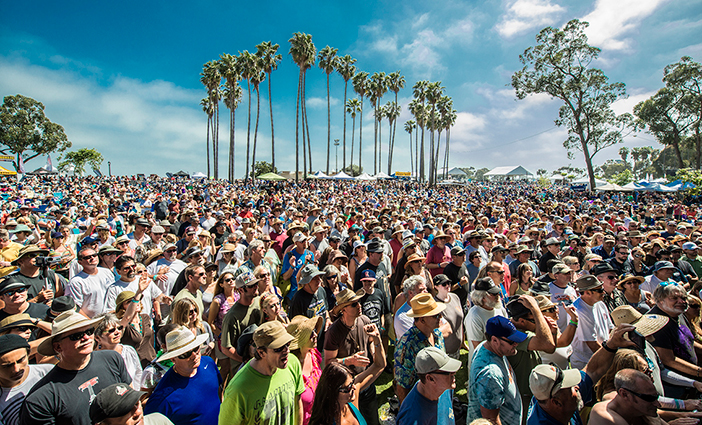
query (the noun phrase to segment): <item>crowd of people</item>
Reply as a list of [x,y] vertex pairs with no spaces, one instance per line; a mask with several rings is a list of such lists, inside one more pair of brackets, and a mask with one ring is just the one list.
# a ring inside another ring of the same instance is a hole
[[[695,424],[702,418],[702,327],[700,323],[702,276],[702,212],[695,200],[660,194],[585,194],[560,186],[543,187],[527,182],[485,183],[432,187],[404,181],[275,183],[164,179],[32,177],[0,186],[0,424],[381,424],[378,378],[385,373],[392,379],[391,419],[398,424],[615,424],[648,423]],[[467,404],[457,393],[456,373],[465,370]]]

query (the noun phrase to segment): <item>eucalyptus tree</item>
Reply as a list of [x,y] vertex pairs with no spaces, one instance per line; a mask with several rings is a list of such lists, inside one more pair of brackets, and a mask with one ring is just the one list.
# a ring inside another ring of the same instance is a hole
[[418,181],[423,182],[425,178],[425,146],[424,135],[426,124],[426,114],[427,114],[425,106],[427,85],[430,83],[424,79],[416,82],[413,88],[413,95],[416,102],[414,109],[417,113],[413,112],[418,126],[421,130],[421,139],[419,153],[419,165]]
[[275,169],[275,150],[274,127],[271,86],[271,77],[272,71],[276,70],[279,63],[282,59],[282,55],[277,53],[280,46],[269,41],[263,42],[256,46],[257,47],[257,51],[256,55],[259,57],[262,70],[268,75],[268,92],[269,106],[271,125],[271,163],[272,169]]
[[702,126],[702,64],[693,61],[691,57],[687,56],[683,56],[679,62],[669,65],[664,68],[664,76],[663,80],[668,88],[682,93],[684,98],[682,114],[691,122],[690,135],[695,147],[696,167],[699,170],[702,166],[702,136],[701,132]]
[[360,97],[360,102],[361,106],[360,110],[359,127],[359,171],[362,167],[362,136],[363,108],[363,100],[368,91],[368,72],[359,72],[354,75],[352,80],[355,93]]
[[349,55],[346,55],[338,58],[337,67],[337,72],[340,74],[344,81],[344,100],[342,106],[344,110],[343,129],[343,144],[342,148],[343,152],[342,156],[343,158],[342,162],[343,166],[342,169],[346,169],[346,117],[347,113],[346,109],[347,101],[347,94],[348,82],[354,75],[356,71],[354,64],[357,61]]
[[299,131],[302,126],[303,160],[303,175],[306,179],[307,173],[307,162],[305,142],[305,124],[306,120],[305,97],[305,73],[315,62],[316,49],[312,41],[312,35],[303,33],[297,32],[289,39],[290,45],[289,53],[295,63],[299,67],[298,88],[296,110],[296,182],[299,182]]
[[404,130],[409,134],[409,146],[410,168],[410,177],[414,172],[414,163],[412,155],[413,148],[412,147],[412,134],[414,130],[415,132],[416,126],[416,122],[412,120],[405,121]]
[[[347,113],[351,115],[352,119],[352,136],[350,158],[350,168],[353,169],[353,157],[354,147],[355,125],[355,121],[357,113],[362,113],[362,105],[358,98],[348,99],[346,103],[345,115]],[[341,169],[345,169],[345,167]]]
[[327,101],[328,123],[327,157],[326,160],[326,174],[330,174],[330,152],[331,142],[330,129],[331,125],[330,94],[330,74],[337,69],[339,59],[337,56],[338,49],[331,47],[327,45],[319,51],[317,58],[318,60],[318,66],[325,72],[326,76]]
[[389,148],[388,155],[388,170],[387,174],[390,175],[391,173],[394,151],[395,131],[397,119],[400,117],[401,107],[394,101],[389,101],[385,107],[385,116],[388,120],[389,124],[389,138],[388,144]]
[[225,105],[229,110],[230,125],[229,132],[228,176],[229,180],[232,181],[236,178],[234,173],[235,167],[235,112],[241,101],[243,92],[238,82],[240,77],[236,62],[236,57],[230,54],[221,54],[219,62],[220,75],[224,78],[223,100]]
[[221,96],[220,87],[221,79],[221,75],[219,71],[219,63],[216,61],[210,61],[204,64],[200,80],[206,88],[208,93],[208,98],[212,105],[213,112],[211,124],[212,135],[214,179],[218,179],[218,162],[219,142],[218,137],[219,131],[219,103]]
[[247,126],[246,164],[245,169],[245,180],[248,181],[250,158],[250,147],[251,113],[251,87],[252,79],[257,76],[259,72],[258,70],[256,56],[247,51],[239,52],[236,62],[241,79],[246,80],[247,84],[248,99]]

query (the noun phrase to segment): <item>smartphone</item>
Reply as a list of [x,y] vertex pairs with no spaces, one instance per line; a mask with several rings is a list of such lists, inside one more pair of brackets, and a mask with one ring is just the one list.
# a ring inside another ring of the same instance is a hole
[[635,343],[637,347],[641,350],[645,350],[645,337],[637,331],[633,329],[633,331],[628,332],[628,336],[629,340]]

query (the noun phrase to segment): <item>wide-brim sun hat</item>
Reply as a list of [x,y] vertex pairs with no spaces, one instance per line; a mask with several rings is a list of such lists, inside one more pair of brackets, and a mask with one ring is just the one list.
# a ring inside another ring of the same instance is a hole
[[629,324],[634,325],[639,333],[645,337],[652,335],[664,327],[669,322],[669,317],[661,315],[651,314],[642,315],[642,314],[632,306],[626,305],[624,306],[620,306],[614,309],[611,314],[615,326],[619,326],[621,324]]
[[321,316],[317,316],[310,318],[302,315],[298,315],[291,320],[286,329],[288,333],[294,337],[293,341],[291,342],[290,351],[298,349],[310,341],[313,331],[319,334],[323,324],[323,319]]
[[25,256],[32,253],[39,253],[39,255],[44,255],[44,256],[49,254],[49,250],[43,249],[36,245],[28,245],[21,249],[20,250],[17,258],[10,263],[11,265],[16,266],[18,261]]
[[430,293],[421,293],[414,296],[410,301],[411,310],[407,314],[408,317],[416,318],[421,317],[433,316],[442,312],[446,309],[446,303],[438,303]]
[[54,320],[52,324],[52,334],[44,340],[38,347],[37,351],[44,356],[52,356],[57,354],[53,348],[53,343],[56,337],[60,336],[83,327],[92,325],[102,320],[102,318],[97,318],[91,319],[76,312],[71,310],[59,314]]
[[357,301],[365,295],[365,291],[362,289],[360,289],[356,292],[348,288],[344,288],[343,290],[339,292],[336,296],[336,305],[332,309],[332,314],[336,315],[344,308],[352,303]]
[[161,356],[157,358],[158,362],[174,358],[195,348],[203,345],[210,336],[206,333],[196,336],[188,329],[182,326],[166,334],[166,351]]

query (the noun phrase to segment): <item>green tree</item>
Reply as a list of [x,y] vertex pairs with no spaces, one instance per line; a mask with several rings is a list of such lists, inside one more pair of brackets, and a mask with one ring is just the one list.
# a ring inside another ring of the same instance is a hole
[[488,168],[481,168],[477,170],[476,170],[474,175],[476,180],[481,181],[485,180],[484,175],[486,173],[490,171]]
[[[50,121],[44,113],[44,104],[33,99],[19,94],[14,96],[5,96],[0,111],[0,153],[15,155],[17,159],[13,161],[14,169],[19,170],[19,159],[21,154],[24,162],[28,161],[40,155],[44,155],[54,152],[62,152],[72,146],[65,133],[63,127]],[[25,158],[24,152],[28,153]]]
[[69,166],[73,166],[75,174],[83,175],[85,171],[85,166],[88,165],[95,169],[99,169],[104,159],[100,153],[94,149],[82,148],[76,151],[71,151],[58,158],[59,164],[58,168],[62,171],[66,170]]
[[271,86],[271,77],[272,71],[276,70],[279,63],[282,59],[282,55],[277,53],[279,46],[278,44],[273,44],[269,41],[267,42],[263,42],[256,46],[257,47],[257,51],[256,55],[259,57],[261,66],[263,70],[268,76],[268,92],[271,127],[271,162],[273,167],[275,167],[275,152],[274,129]]
[[255,177],[271,172],[276,173],[278,172],[277,168],[270,163],[266,161],[257,161],[254,165],[254,173]]
[[537,173],[536,171],[537,176],[541,177],[546,176],[548,175],[548,171],[545,169],[537,169]]
[[611,107],[613,102],[626,95],[624,83],[610,83],[602,70],[589,67],[597,58],[601,49],[588,45],[584,30],[589,24],[575,19],[567,23],[563,29],[547,27],[536,36],[537,46],[527,48],[519,58],[524,67],[512,75],[512,84],[520,100],[531,94],[545,93],[564,102],[555,125],[567,127],[569,137],[564,142],[564,146],[568,151],[569,158],[573,157],[573,150],[582,151],[585,161],[591,188],[594,188],[595,175],[592,162],[594,156],[603,149],[621,142],[623,138],[622,131],[632,127],[633,120],[629,114],[616,115]]
[[318,66],[325,72],[326,76],[327,99],[328,119],[328,134],[327,149],[326,172],[327,176],[330,172],[330,157],[331,137],[330,133],[331,123],[330,96],[330,74],[336,70],[338,66],[339,59],[337,56],[338,50],[327,45],[318,52]]
[[630,169],[626,169],[611,177],[608,181],[619,186],[623,186],[633,181],[634,177]]
[[671,180],[680,180],[685,183],[693,183],[696,187],[688,190],[693,195],[698,195],[702,194],[702,170],[697,170],[690,168],[678,169],[675,175]]
[[358,166],[359,165],[348,165],[350,166],[344,168],[343,171],[347,174],[353,177],[359,176],[359,175],[363,173],[363,168]]
[[[352,79],[355,74],[356,70],[355,64],[356,60],[349,55],[344,56],[339,58],[337,65],[337,71],[341,76],[344,81],[344,100],[342,105],[344,110],[343,129],[343,158],[342,162],[343,166],[342,169],[346,167],[346,136],[347,94],[348,82]],[[351,154],[351,162],[353,161],[353,157]]]
[[687,116],[691,124],[690,130],[691,130],[690,138],[694,141],[696,169],[702,168],[702,136],[701,132],[702,122],[702,64],[692,61],[692,58],[688,56],[683,56],[679,62],[669,65],[664,68],[664,76],[663,80],[669,88],[680,91],[683,95],[682,110],[684,116]]

